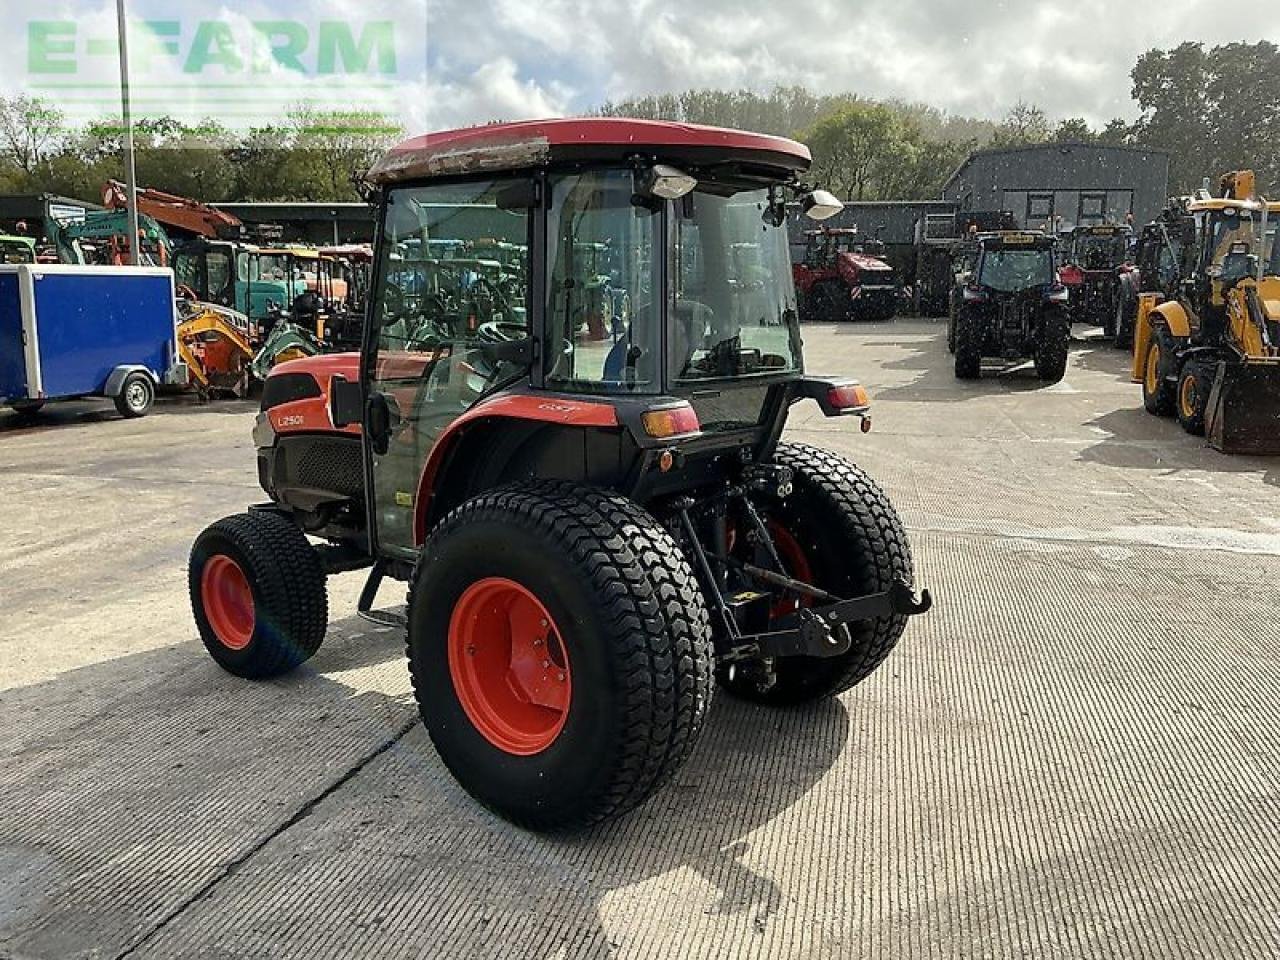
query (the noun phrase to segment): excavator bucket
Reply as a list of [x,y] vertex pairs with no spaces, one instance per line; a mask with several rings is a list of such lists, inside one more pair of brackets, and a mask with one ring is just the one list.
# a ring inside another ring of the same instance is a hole
[[1206,423],[1206,434],[1211,446],[1225,453],[1236,454],[1280,455],[1280,360],[1254,360],[1221,362],[1209,399]]

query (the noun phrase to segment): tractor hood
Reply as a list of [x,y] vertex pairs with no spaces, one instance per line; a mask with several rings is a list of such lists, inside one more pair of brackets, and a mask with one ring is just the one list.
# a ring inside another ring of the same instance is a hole
[[877,271],[892,272],[893,268],[883,260],[866,254],[851,252],[844,252],[838,255],[842,262],[854,267],[859,271],[873,272]]

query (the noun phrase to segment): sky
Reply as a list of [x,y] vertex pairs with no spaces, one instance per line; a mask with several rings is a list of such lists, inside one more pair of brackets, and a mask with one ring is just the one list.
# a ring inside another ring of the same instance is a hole
[[[127,0],[136,50],[154,35],[146,21],[165,21],[171,45],[134,70],[141,113],[215,114],[234,126],[261,122],[300,102],[319,108],[365,107],[389,113],[410,130],[439,129],[496,119],[517,119],[583,112],[606,100],[699,87],[748,88],[764,93],[777,85],[801,84],[816,92],[921,101],[955,114],[998,119],[1019,99],[1040,105],[1053,120],[1079,115],[1096,124],[1135,116],[1128,74],[1140,52],[1185,41],[1280,40],[1280,18],[1224,15],[1222,5],[1201,0],[1131,0],[1127,3],[1053,0],[892,0],[875,4],[832,0],[355,0],[248,0],[224,5],[203,0]],[[25,27],[0,34],[0,93],[31,92],[57,101],[73,120],[117,110],[114,0],[3,0]],[[341,36],[360,40],[366,27],[390,23],[394,67],[369,57],[370,72],[348,72]],[[298,69],[252,61],[264,43],[283,43],[283,32],[267,42],[253,24],[285,22],[299,46]],[[333,74],[318,76],[326,29]],[[42,22],[58,24],[43,42],[32,41]]]

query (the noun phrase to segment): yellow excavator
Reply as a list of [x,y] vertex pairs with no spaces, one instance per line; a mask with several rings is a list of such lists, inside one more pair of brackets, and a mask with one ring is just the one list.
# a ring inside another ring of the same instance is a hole
[[1188,433],[1207,436],[1211,446],[1224,452],[1280,455],[1280,244],[1274,243],[1274,228],[1280,225],[1280,204],[1258,197],[1254,172],[1245,170],[1222,176],[1217,197],[1204,188],[1182,206],[1182,216],[1168,228],[1180,234],[1164,238],[1176,265],[1160,291],[1140,295],[1134,342],[1133,379],[1142,385],[1144,405],[1153,415],[1175,415]]

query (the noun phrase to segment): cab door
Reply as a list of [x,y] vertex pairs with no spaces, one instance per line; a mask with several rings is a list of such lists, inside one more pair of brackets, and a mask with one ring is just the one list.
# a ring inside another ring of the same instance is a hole
[[[372,546],[378,556],[411,560],[417,553],[416,519],[431,491],[420,488],[426,459],[447,429],[491,390],[528,376],[528,368],[496,357],[495,345],[529,338],[531,209],[534,192],[529,182],[503,178],[399,188],[389,192],[385,203],[374,294],[366,337],[363,375],[367,388],[363,433],[370,466]],[[474,245],[496,240],[512,244],[515,252],[496,275],[477,270]]]

